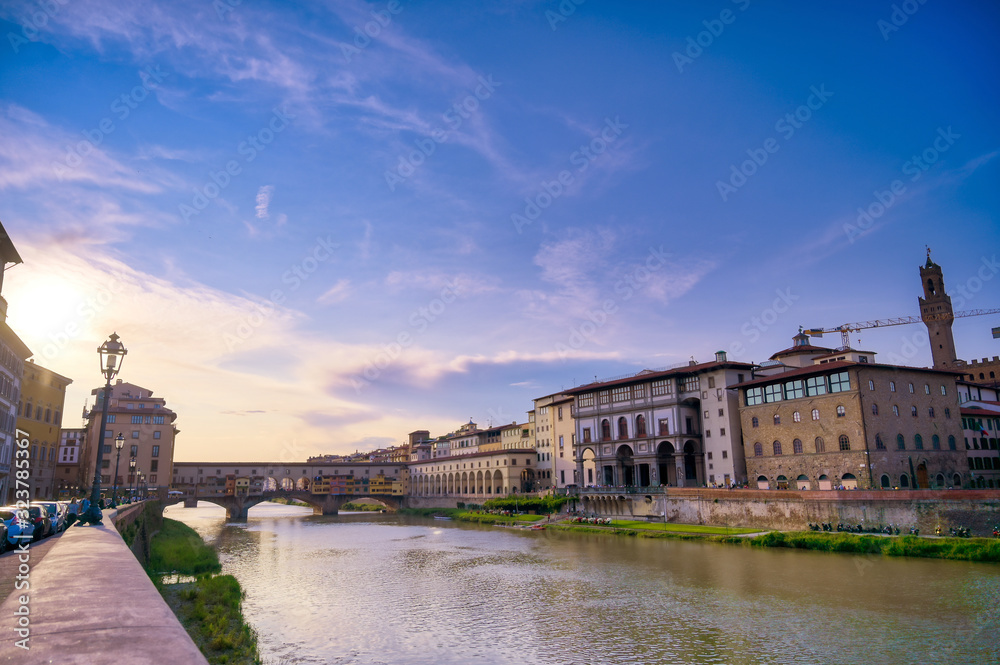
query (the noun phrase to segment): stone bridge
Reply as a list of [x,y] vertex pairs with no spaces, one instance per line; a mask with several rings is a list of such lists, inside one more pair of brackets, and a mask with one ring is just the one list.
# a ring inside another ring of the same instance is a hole
[[379,502],[393,510],[406,507],[406,497],[380,494],[313,494],[307,491],[296,490],[292,491],[279,490],[253,495],[240,494],[228,495],[212,494],[193,496],[172,496],[165,502],[165,506],[183,502],[186,507],[196,507],[198,501],[205,501],[225,508],[228,521],[246,520],[248,510],[254,506],[278,498],[296,500],[311,506],[315,515],[327,515],[338,514],[343,505],[361,499],[371,499]]

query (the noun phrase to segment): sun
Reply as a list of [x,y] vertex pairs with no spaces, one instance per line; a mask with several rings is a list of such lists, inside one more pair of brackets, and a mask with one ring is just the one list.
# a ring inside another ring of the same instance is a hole
[[10,280],[5,286],[3,294],[8,304],[7,323],[22,340],[37,354],[44,344],[65,344],[80,336],[86,327],[86,301],[82,289],[74,283],[49,275],[41,275],[34,273],[29,280]]

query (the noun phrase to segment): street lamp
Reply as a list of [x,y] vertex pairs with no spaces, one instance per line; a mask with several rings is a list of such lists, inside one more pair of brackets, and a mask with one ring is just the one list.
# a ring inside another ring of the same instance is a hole
[[130,500],[134,499],[134,494],[133,485],[136,469],[136,459],[134,455],[129,459],[129,496]]
[[112,501],[112,507],[117,505],[118,473],[119,468],[120,454],[124,444],[124,436],[120,431],[115,441],[116,452],[116,460]]
[[101,371],[106,380],[106,384],[103,394],[103,405],[100,431],[98,437],[98,444],[94,478],[91,490],[90,504],[87,511],[80,518],[81,523],[97,524],[102,522],[102,515],[99,505],[103,459],[104,433],[107,425],[108,413],[112,387],[111,382],[120,370],[121,364],[127,351],[119,341],[119,336],[113,333],[98,349],[101,365]]

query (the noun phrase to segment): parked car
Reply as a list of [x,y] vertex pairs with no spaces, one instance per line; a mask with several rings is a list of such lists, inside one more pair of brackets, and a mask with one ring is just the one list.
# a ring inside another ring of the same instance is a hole
[[54,532],[52,522],[46,509],[36,504],[32,503],[28,505],[28,512],[34,525],[34,540],[40,540],[50,535]]
[[33,537],[34,527],[33,523],[29,520],[21,520],[18,516],[18,511],[16,507],[12,506],[9,506],[0,508],[0,522],[2,522],[6,531],[2,543],[3,550],[19,545],[23,540],[28,540]]
[[48,513],[53,526],[53,533],[61,533],[66,527],[66,508],[61,502],[51,501],[40,501],[38,502],[32,502],[32,505],[37,505],[46,509]]

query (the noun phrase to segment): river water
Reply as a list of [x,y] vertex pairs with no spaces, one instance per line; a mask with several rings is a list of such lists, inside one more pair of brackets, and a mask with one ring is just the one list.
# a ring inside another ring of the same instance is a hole
[[226,523],[224,510],[203,502],[198,508],[168,507],[164,515],[188,523],[219,550],[224,572],[236,575],[246,592],[244,615],[258,633],[262,656],[269,665],[329,664],[442,665],[496,664],[777,663],[1000,663],[997,608],[1000,600],[1000,566],[936,560],[903,559],[771,549],[760,550],[706,543],[496,528],[433,519],[366,513],[313,516],[310,509],[272,504],[256,506],[245,523]]

